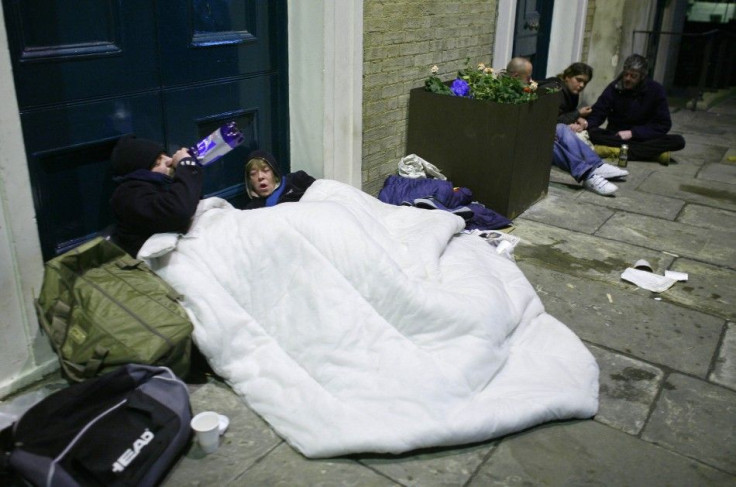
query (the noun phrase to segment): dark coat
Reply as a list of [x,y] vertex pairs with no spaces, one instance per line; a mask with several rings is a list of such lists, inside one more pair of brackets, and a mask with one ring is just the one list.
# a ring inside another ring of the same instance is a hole
[[669,109],[664,88],[658,83],[647,78],[632,90],[623,90],[619,77],[607,86],[592,108],[592,112],[587,118],[589,129],[600,127],[607,119],[608,123],[606,129],[610,132],[618,132],[624,130],[631,130],[633,140],[647,140],[657,138],[667,134],[672,125]]
[[171,177],[144,169],[139,169],[125,176],[115,179],[118,184],[112,195],[111,204],[116,223],[116,227],[112,237],[114,242],[131,255],[135,257],[145,241],[155,233],[166,232],[185,233],[189,227],[201,196],[203,176],[201,168],[196,165],[185,165],[179,164]]
[[305,172],[300,170],[282,177],[280,186],[268,197],[264,197],[252,198],[244,207],[245,210],[260,208],[282,203],[299,201],[309,187],[316,179]]
[[563,80],[558,77],[552,77],[544,80],[539,83],[538,91],[543,88],[554,88],[559,89],[563,96],[559,109],[557,122],[567,125],[575,123],[580,117],[580,113],[578,110],[579,98],[579,94],[574,94],[568,90]]

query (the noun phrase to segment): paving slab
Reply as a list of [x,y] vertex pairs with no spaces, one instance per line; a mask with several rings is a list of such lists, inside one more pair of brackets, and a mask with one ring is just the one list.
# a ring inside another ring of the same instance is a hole
[[579,232],[592,234],[609,218],[613,215],[613,211],[603,207],[581,202],[577,199],[571,199],[551,193],[548,196],[525,211],[520,217],[524,219],[545,223],[559,228],[563,228]]
[[478,469],[499,440],[457,449],[435,449],[410,455],[392,456],[376,456],[358,457],[359,461],[372,469],[381,473],[405,486],[448,486],[464,485]]
[[551,166],[550,175],[550,183],[549,192],[552,193],[556,190],[562,193],[573,196],[577,196],[582,188],[582,186],[574,180],[570,174],[565,171],[554,166]]
[[635,288],[630,291],[605,283],[568,275],[520,262],[519,266],[537,291],[547,311],[571,328],[579,337],[587,342],[657,365],[661,365],[703,378],[707,376],[711,364],[715,357],[725,324],[724,320],[663,301],[654,300],[653,293]]
[[672,158],[679,163],[686,161],[691,164],[697,166],[701,166],[706,163],[713,162],[719,162],[727,151],[728,145],[715,145],[711,143],[706,143],[696,142],[686,139],[686,146],[681,150],[672,153]]
[[[730,115],[736,118],[736,104],[732,98],[723,97],[716,102],[713,106],[709,108],[708,112],[712,114]],[[731,121],[732,124],[736,124],[736,122]],[[733,92],[729,93],[732,97]]]
[[733,140],[733,133],[728,129],[736,125],[736,117],[731,113],[726,113],[721,109],[715,107],[705,111],[684,111],[682,110],[672,114],[673,130],[692,136],[700,135],[708,138],[711,142],[715,141],[724,145],[732,145]]
[[[629,175],[623,179],[611,181],[622,189],[627,189],[631,190],[635,188],[648,177],[650,173],[660,167],[658,163],[650,161],[642,161],[630,160],[625,170],[629,171]],[[617,166],[618,162],[617,160],[604,160],[612,165]],[[598,196],[602,199],[616,199],[614,198],[607,198],[588,192],[592,195]]]
[[709,314],[731,320],[736,320],[736,271],[729,269],[687,259],[679,258],[670,266],[670,270],[688,273],[688,281],[677,283],[660,295],[663,299],[675,303]]
[[633,435],[638,435],[643,428],[664,378],[664,373],[661,369],[641,361],[594,346],[588,346],[589,349],[596,359],[600,369],[599,402],[599,410],[595,417],[597,421]]
[[673,253],[677,255],[712,264],[736,269],[736,247],[733,243],[736,239],[736,229],[726,230],[710,229],[706,231],[700,228],[678,222],[671,222],[647,216],[627,213],[618,213],[612,217],[597,231],[595,235],[651,249]]
[[548,425],[504,439],[468,485],[473,487],[512,486],[678,486],[684,487],[703,486],[733,486],[736,481],[736,477],[654,445],[594,421],[579,421]]
[[635,186],[629,186],[628,182],[625,184],[619,184],[619,188],[614,197],[604,197],[588,192],[580,196],[579,202],[603,206],[612,209],[642,214],[669,220],[674,220],[685,204],[680,200],[665,196],[640,192],[635,190]]
[[657,269],[666,269],[674,259],[671,255],[611,240],[574,232],[549,225],[520,218],[516,222],[517,226],[513,234],[522,239],[514,253],[518,262],[524,262],[529,265],[539,266],[576,276],[608,282],[615,286],[629,288],[627,284],[620,279],[620,273],[640,259],[645,259]]
[[315,486],[326,487],[358,486],[375,487],[396,487],[400,484],[362,465],[356,461],[348,458],[324,459],[308,459],[301,455],[284,443],[277,448],[237,479],[232,485],[245,486],[292,487],[311,487]]
[[690,178],[694,178],[700,170],[702,165],[707,161],[688,157],[678,152],[672,153],[670,162],[666,165],[660,164],[656,162],[644,162],[640,164],[649,164],[651,173],[661,173],[675,177]]
[[727,230],[736,228],[736,211],[729,210],[690,203],[687,203],[675,220],[678,222],[694,226],[718,230]]
[[680,199],[684,201],[736,211],[736,186],[728,183],[713,181],[705,181],[688,178],[683,178],[661,172],[653,172],[637,189],[641,191]]
[[[684,137],[686,142],[686,146],[683,151],[687,149],[687,145],[692,144],[701,144],[705,145],[709,144],[720,147],[728,147],[736,145],[734,138],[728,131],[728,129],[723,130],[722,128],[717,129],[713,128],[713,130],[719,133],[695,132],[691,130],[687,130],[682,134]],[[707,125],[706,130],[711,129]],[[674,134],[674,131],[669,132]],[[677,156],[674,157],[677,161]]]
[[655,250],[659,250],[699,261],[731,268],[736,268],[736,247],[733,243],[736,239],[736,229],[709,229],[704,232],[702,228],[677,222],[672,222],[643,215],[637,215],[629,213],[617,213],[609,219],[594,235]]
[[209,409],[228,416],[230,423],[228,429],[221,439],[220,446],[216,452],[206,455],[194,440],[190,444],[189,448],[161,485],[173,487],[180,486],[239,485],[235,481],[247,470],[257,463],[263,457],[283,442],[274,432],[267,423],[246,406],[240,398],[225,384],[212,382],[198,388],[190,396],[193,415]]
[[667,378],[656,407],[642,434],[644,440],[653,442],[714,467],[736,475],[736,392],[698,379],[675,373]]
[[715,163],[711,163],[705,165],[698,174],[698,178],[712,181],[716,181],[731,184],[736,184],[736,165]]
[[729,149],[723,157],[719,163],[732,165],[736,164],[736,148],[729,148]]
[[709,380],[713,382],[729,388],[736,391],[736,323],[728,323],[722,342],[715,365],[714,370],[709,376]]

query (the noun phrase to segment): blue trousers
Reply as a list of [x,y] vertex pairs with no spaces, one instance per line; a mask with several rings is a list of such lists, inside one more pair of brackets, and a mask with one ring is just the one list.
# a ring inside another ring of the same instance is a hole
[[576,181],[581,182],[589,176],[589,172],[602,164],[600,157],[573,132],[568,125],[560,123],[556,124],[556,135],[553,150],[553,156],[552,163],[556,166],[570,173]]

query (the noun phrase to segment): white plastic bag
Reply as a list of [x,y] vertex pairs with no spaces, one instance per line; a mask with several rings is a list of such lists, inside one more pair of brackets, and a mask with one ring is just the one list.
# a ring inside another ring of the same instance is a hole
[[398,162],[398,172],[400,176],[414,179],[421,178],[425,178],[429,176],[442,180],[446,180],[447,179],[436,166],[423,159],[415,154],[411,154],[404,157]]
[[583,131],[575,133],[577,137],[581,140],[592,149],[594,150],[594,145],[590,139],[589,134],[587,130],[583,130]]

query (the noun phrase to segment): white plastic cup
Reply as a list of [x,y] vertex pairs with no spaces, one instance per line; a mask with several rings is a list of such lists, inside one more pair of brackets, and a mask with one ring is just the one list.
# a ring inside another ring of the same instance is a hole
[[653,272],[653,268],[649,262],[643,259],[639,259],[634,265],[634,268],[637,269],[648,272]]
[[220,415],[212,411],[206,411],[200,413],[193,417],[190,424],[195,434],[197,440],[202,450],[207,454],[215,452],[219,446],[220,426]]

